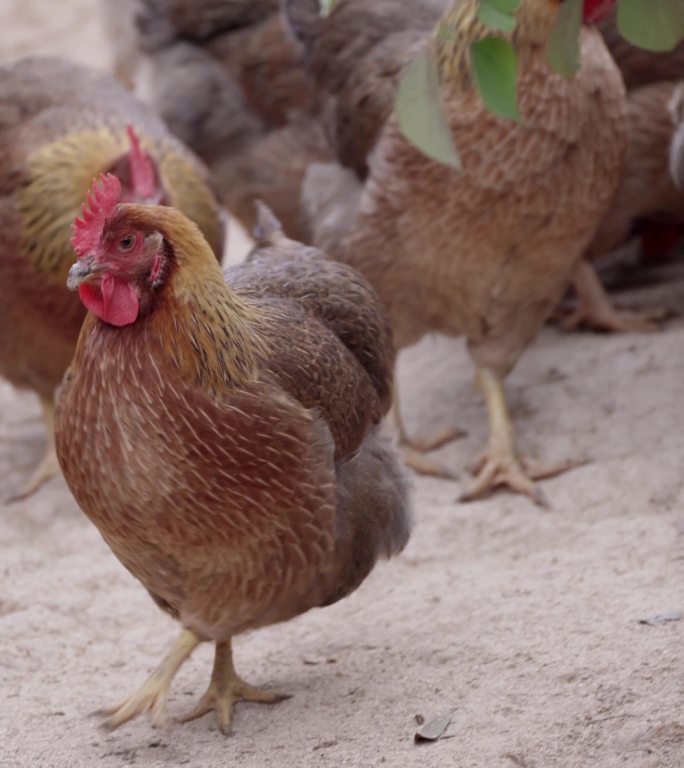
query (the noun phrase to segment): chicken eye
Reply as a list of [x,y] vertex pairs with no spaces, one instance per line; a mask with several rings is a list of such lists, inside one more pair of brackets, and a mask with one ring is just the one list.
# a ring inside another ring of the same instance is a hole
[[130,251],[134,247],[136,240],[135,234],[128,234],[121,238],[119,242],[118,247],[119,251],[124,252]]

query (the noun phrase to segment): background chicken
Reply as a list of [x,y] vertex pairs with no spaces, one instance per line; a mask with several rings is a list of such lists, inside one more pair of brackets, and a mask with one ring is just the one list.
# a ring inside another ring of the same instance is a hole
[[670,170],[672,179],[680,191],[684,192],[684,83],[674,90],[669,106],[674,121],[676,125],[675,132],[670,145]]
[[[92,212],[75,227],[74,246],[80,260],[70,269],[69,282],[92,312],[84,323],[75,357],[60,391],[57,414],[57,449],[65,477],[75,497],[122,563],[143,583],[158,604],[183,623],[184,631],[168,657],[134,697],[112,711],[112,727],[151,707],[161,721],[166,695],[176,669],[202,639],[217,643],[211,687],[189,719],[216,707],[220,728],[228,730],[235,700],[274,702],[279,697],[250,688],[234,673],[230,638],[248,629],[285,620],[311,608],[335,602],[359,586],[378,558],[401,551],[410,533],[405,484],[395,455],[379,437],[376,426],[389,407],[393,360],[390,332],[377,296],[355,271],[285,238],[264,209],[260,229],[261,245],[247,263],[222,274],[199,230],[179,212],[167,208],[117,204],[121,187],[108,175],[91,198]],[[109,292],[118,297],[115,308],[105,306],[101,298]]]
[[[321,124],[315,118],[318,108],[314,87],[300,62],[296,46],[284,28],[276,0],[234,0],[227,2],[204,0],[127,0],[129,28],[123,36],[116,27],[109,29],[119,69],[125,79],[134,81],[140,96],[160,113],[173,132],[210,165],[225,205],[250,233],[255,223],[255,199],[263,199],[274,211],[290,236],[306,239],[309,235],[299,214],[300,185],[309,163],[331,159]],[[118,13],[119,2],[104,0],[111,13]]]
[[645,250],[662,250],[672,246],[681,236],[681,228],[684,223],[684,195],[675,188],[668,174],[668,150],[682,118],[673,114],[668,105],[678,82],[684,77],[684,43],[668,53],[655,53],[634,47],[619,34],[615,11],[598,25],[611,54],[619,67],[628,90],[629,112],[628,148],[619,190],[587,253],[587,261],[580,263],[574,282],[579,301],[577,308],[565,321],[567,327],[585,326],[609,331],[642,331],[656,329],[654,321],[663,313],[627,311],[615,308],[591,265],[592,261],[606,254],[623,244],[636,227]]
[[[384,122],[368,160],[369,174],[353,217],[347,202],[347,236],[332,253],[357,268],[373,283],[388,309],[398,348],[410,345],[430,331],[465,335],[490,416],[490,438],[466,498],[474,498],[501,483],[539,499],[533,480],[560,470],[523,459],[516,446],[501,383],[560,297],[616,190],[625,145],[625,97],[620,77],[597,31],[585,28],[581,35],[582,69],[571,81],[550,72],[544,47],[559,8],[556,0],[525,0],[520,4],[515,42],[521,62],[518,100],[523,119],[518,123],[501,120],[485,109],[473,85],[468,52],[470,43],[488,33],[476,17],[479,4],[474,0],[453,3],[442,18],[440,32],[424,42],[436,49],[445,111],[465,169],[460,174],[427,158],[404,137],[393,117]],[[339,0],[325,21],[316,17],[316,0],[285,0],[291,26],[304,45],[312,72],[336,72],[346,44],[352,47],[372,23],[368,3]],[[351,77],[332,97],[339,104],[339,92],[356,83]],[[319,188],[305,190],[314,208]],[[327,91],[325,76],[317,75],[321,87]],[[344,32],[343,40],[329,41]],[[327,210],[323,219],[335,218]]]
[[58,469],[52,443],[52,395],[71,359],[85,312],[80,304],[64,285],[73,254],[69,241],[72,222],[95,174],[110,170],[122,180],[124,198],[175,204],[198,223],[217,255],[222,250],[222,227],[216,202],[202,165],[171,135],[162,123],[109,76],[56,59],[34,58],[0,68],[0,328],[0,374],[16,386],[35,390],[43,404],[49,435],[47,455],[19,495],[29,493]]
[[671,249],[680,237],[684,223],[684,192],[677,187],[670,172],[670,146],[675,147],[677,135],[684,125],[683,117],[670,108],[677,86],[673,81],[638,86],[628,93],[628,149],[624,163],[621,182],[615,197],[575,275],[573,283],[578,295],[578,306],[565,320],[566,327],[586,326],[607,331],[647,331],[656,329],[656,321],[663,315],[661,311],[636,311],[615,308],[592,265],[592,261],[609,253],[624,244],[635,229],[642,237],[642,250],[649,246],[656,235],[658,248]]

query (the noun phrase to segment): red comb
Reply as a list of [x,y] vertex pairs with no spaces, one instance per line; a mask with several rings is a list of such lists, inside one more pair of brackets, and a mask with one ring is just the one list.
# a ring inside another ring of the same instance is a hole
[[153,196],[156,188],[154,167],[148,155],[142,150],[139,139],[133,127],[129,124],[126,129],[131,144],[130,157],[130,164],[133,186],[133,190],[136,196],[142,198],[149,198]]
[[99,178],[94,180],[88,193],[86,202],[83,204],[81,216],[76,218],[72,226],[71,244],[79,259],[84,257],[98,246],[107,219],[119,202],[121,194],[121,184],[118,178],[111,174],[102,174]]

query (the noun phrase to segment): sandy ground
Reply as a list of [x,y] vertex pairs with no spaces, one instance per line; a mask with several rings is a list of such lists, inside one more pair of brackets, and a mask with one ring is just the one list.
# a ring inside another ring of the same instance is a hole
[[[0,593],[0,768],[73,768],[182,765],[194,768],[221,766],[461,766],[469,768],[666,768],[684,765],[684,620],[648,625],[639,620],[684,609],[684,408],[684,320],[673,320],[661,334],[639,337],[572,336],[547,329],[509,380],[510,398],[523,447],[543,458],[585,457],[590,463],[543,485],[553,507],[547,512],[506,493],[469,506],[457,503],[461,482],[415,480],[416,530],[404,555],[378,568],[359,591],[342,603],[237,640],[237,666],[250,681],[294,696],[276,707],[240,705],[231,739],[220,736],[211,717],[157,731],[144,717],[111,734],[102,730],[92,711],[123,696],[140,683],[170,643],[177,630],[117,562],[76,505],[61,479],[53,481],[27,502],[0,507],[2,589]],[[409,427],[424,433],[447,423],[465,428],[467,437],[440,451],[439,459],[461,469],[486,438],[483,410],[471,383],[472,371],[460,342],[429,339],[402,357],[399,378]],[[95,7],[86,0],[1,0],[0,55],[5,58],[27,52],[64,52],[90,63],[107,64]],[[41,454],[43,432],[36,399],[0,382],[0,489],[15,488]],[[204,690],[210,673],[211,649],[204,646],[180,672],[169,706],[174,714],[189,708]],[[660,275],[660,283],[627,298],[682,307],[684,280],[680,270]],[[443,740],[414,745],[415,722],[452,712]]]

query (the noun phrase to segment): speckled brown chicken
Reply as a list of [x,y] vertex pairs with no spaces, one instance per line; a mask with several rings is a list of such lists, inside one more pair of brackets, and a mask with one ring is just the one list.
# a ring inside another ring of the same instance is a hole
[[142,582],[157,603],[185,627],[172,651],[138,692],[111,712],[109,725],[116,726],[148,708],[162,722],[169,685],[180,664],[201,640],[217,643],[212,685],[188,719],[216,708],[220,729],[229,730],[235,700],[277,702],[277,695],[254,690],[235,675],[230,638],[249,629],[286,620],[311,608],[333,603],[357,588],[379,557],[400,552],[408,539],[410,523],[405,481],[395,454],[378,434],[378,424],[390,405],[393,356],[389,327],[377,296],[357,272],[287,238],[264,208],[258,227],[259,246],[246,263],[222,273],[196,226],[174,209],[117,203],[118,192],[109,177],[96,197],[92,224],[78,226],[74,241],[79,258],[68,278],[89,309],[75,356],[60,391],[56,415],[58,456],[72,493],[122,563]]
[[[383,124],[368,160],[369,174],[359,198],[355,216],[341,216],[347,231],[327,240],[338,244],[331,254],[358,268],[375,286],[389,312],[398,348],[410,345],[431,331],[465,335],[490,415],[490,438],[476,469],[477,478],[464,497],[473,499],[501,483],[539,499],[533,480],[558,470],[523,458],[516,445],[501,384],[558,301],[616,191],[625,145],[626,108],[624,86],[597,30],[585,27],[581,34],[581,70],[569,81],[549,71],[544,47],[558,11],[558,0],[523,0],[518,11],[518,28],[513,40],[521,59],[519,104],[523,119],[518,123],[499,119],[484,107],[473,85],[468,51],[471,42],[488,33],[476,19],[478,4],[475,0],[459,0],[442,17],[440,31],[424,43],[437,51],[444,107],[464,168],[461,174],[426,157],[403,136],[393,116]],[[308,61],[315,60],[321,25],[335,27],[337,16],[353,10],[354,0],[339,0],[326,20],[306,25],[305,9],[314,10],[314,0],[286,0],[286,11],[298,6],[302,15],[291,24],[308,50]],[[330,72],[341,55],[341,44],[328,50]],[[596,9],[586,2],[585,18]],[[354,40],[353,25],[347,25],[349,40]],[[310,201],[318,190],[308,190]]]
[[155,108],[178,137],[191,147],[211,168],[225,205],[249,232],[255,224],[255,199],[262,199],[273,209],[289,236],[308,239],[298,208],[302,178],[309,163],[331,159],[322,127],[312,119],[319,109],[313,85],[300,62],[296,45],[285,30],[276,1],[237,0],[223,3],[208,0],[127,0],[136,6],[138,26],[132,47],[142,54],[134,77],[140,96]]
[[[52,395],[72,357],[84,313],[82,306],[64,285],[73,254],[69,241],[71,224],[95,175],[110,170],[121,178],[126,198],[170,202],[183,210],[199,224],[218,256],[222,248],[222,224],[205,169],[168,131],[162,123],[109,76],[61,60],[32,57],[0,68],[0,328],[0,374],[14,385],[35,390],[43,404],[50,438],[45,458],[19,495],[26,495],[57,470],[52,443]],[[129,125],[135,129],[133,134],[126,133]]]

